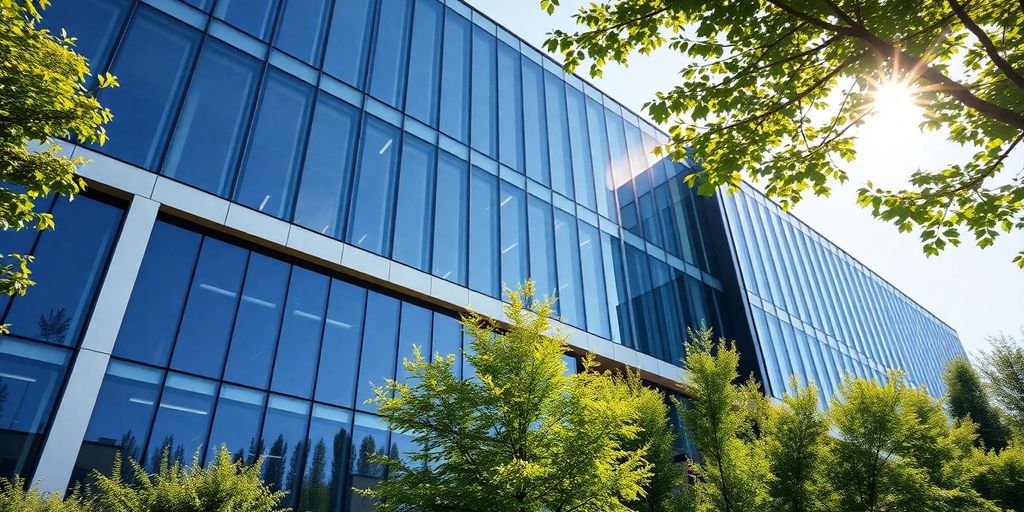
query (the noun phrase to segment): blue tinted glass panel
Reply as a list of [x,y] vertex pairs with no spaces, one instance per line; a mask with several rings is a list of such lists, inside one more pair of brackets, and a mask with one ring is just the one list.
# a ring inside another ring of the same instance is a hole
[[[266,40],[270,33],[277,10],[277,0],[220,0],[217,5],[216,15],[220,18],[248,33],[258,38]],[[302,0],[309,3],[314,0]]]
[[414,347],[419,347],[423,358],[429,358],[431,354],[431,342],[432,320],[433,314],[431,310],[403,301],[401,308],[401,322],[399,335],[396,374],[396,380],[400,383],[405,383],[409,376],[404,367],[404,361],[414,361]]
[[146,251],[113,351],[114,355],[161,366],[166,365],[187,295],[201,240],[200,235],[165,222],[157,222],[151,235]]
[[579,222],[579,245],[581,264],[582,281],[584,285],[584,293],[587,328],[590,332],[606,338],[611,338],[608,313],[608,301],[601,250],[600,235],[598,228],[583,222]]
[[557,263],[557,272],[559,280],[558,294],[562,320],[581,329],[586,327],[583,297],[579,241],[575,216],[556,208],[554,216],[554,234],[556,246]]
[[548,145],[551,174],[551,185],[554,190],[569,198],[574,196],[570,149],[568,118],[566,108],[565,83],[558,77],[545,71],[545,94],[547,109],[547,121],[549,141]]
[[42,12],[43,16],[41,27],[48,29],[58,38],[64,30],[68,36],[76,38],[74,50],[88,59],[91,72],[95,75],[105,71],[110,54],[113,49],[132,4],[132,0],[65,0],[54,2]]
[[593,167],[593,176],[596,181],[596,199],[598,212],[608,218],[614,218],[613,212],[615,208],[615,192],[614,181],[612,177],[604,111],[600,104],[587,97],[586,102],[587,122]]
[[179,117],[163,168],[164,174],[215,194],[224,195],[227,191],[236,168],[261,69],[260,63],[246,54],[213,39],[208,39],[201,56],[184,105]]
[[526,174],[533,179],[546,185],[550,183],[550,171],[548,157],[548,139],[546,121],[544,87],[544,76],[541,66],[523,57],[522,64],[523,98],[523,113],[525,144],[525,160]]
[[248,255],[247,251],[231,244],[207,237],[203,242],[199,258],[171,362],[173,368],[215,378],[220,376],[229,337],[234,320]]
[[503,285],[515,289],[525,282],[529,271],[526,199],[524,191],[502,180],[500,184],[500,223],[501,278]]
[[251,252],[241,298],[236,315],[224,376],[226,380],[265,389],[269,383],[271,367],[273,363],[283,311],[285,295],[288,285],[290,265],[279,260]]
[[439,313],[435,312],[433,316],[432,349],[432,358],[436,360],[439,357],[455,356],[455,362],[453,370],[457,376],[461,377],[462,341],[462,327],[459,321],[452,317]]
[[591,146],[588,130],[586,111],[586,106],[583,93],[571,87],[566,87],[566,96],[572,172],[576,202],[596,212],[595,181],[594,177],[595,173],[592,159]]
[[77,345],[86,318],[93,301],[94,292],[106,266],[111,248],[119,228],[122,212],[120,208],[83,196],[78,196],[71,202],[62,199],[56,203],[52,213],[57,226],[56,230],[42,233],[33,253],[35,260],[31,266],[32,276],[37,283],[26,295],[15,298],[6,319],[11,333],[40,340],[68,345]]
[[[554,249],[554,238],[551,205],[532,195],[528,197],[528,205],[530,276],[535,282],[538,296],[551,296],[557,294],[556,264]],[[554,310],[559,311],[557,302]]]
[[278,27],[275,45],[282,50],[314,66],[319,64],[324,32],[327,24],[327,11],[330,4],[330,0],[285,0],[281,21]]
[[611,309],[615,315],[611,317],[612,329],[612,339],[620,342],[627,346],[635,348],[635,339],[632,320],[630,313],[628,290],[626,286],[624,267],[622,260],[621,240],[606,233],[601,233],[602,254],[606,271],[606,282]]
[[502,163],[522,173],[524,169],[523,112],[522,80],[520,62],[521,57],[518,51],[503,43],[499,43],[497,50],[497,88],[498,92],[499,156]]
[[495,36],[480,27],[473,26],[472,64],[471,137],[472,147],[494,158],[498,158],[497,94],[496,41]]
[[382,386],[387,378],[393,378],[395,373],[397,338],[399,323],[400,302],[390,297],[372,291],[368,293],[365,326],[363,333],[356,401],[356,409],[376,411],[377,405],[364,403],[374,396],[373,386]]
[[330,279],[326,276],[298,266],[293,267],[274,369],[272,390],[303,397],[312,396],[324,323],[324,314],[327,302]]
[[52,410],[56,404],[71,353],[69,350],[4,337],[0,342],[0,388],[4,391],[0,396],[0,452],[0,477],[11,478],[18,475],[28,479],[42,447],[43,437]]
[[217,451],[223,447],[231,453],[233,460],[252,464],[264,452],[258,437],[263,418],[266,394],[254,390],[224,384],[221,388],[209,441],[207,454],[205,459],[207,464],[213,460]]
[[325,94],[321,94],[318,99],[307,148],[294,216],[294,222],[324,235],[335,237],[340,236],[341,217],[344,213],[351,181],[359,114],[356,109]]
[[99,96],[101,103],[118,116],[105,127],[109,139],[101,150],[135,165],[150,169],[154,168],[165,144],[172,117],[177,109],[199,42],[199,33],[186,25],[178,23],[146,6],[139,6],[111,67],[111,72],[117,76],[121,87],[104,90]]
[[500,298],[499,247],[498,183],[497,177],[474,166],[472,173],[472,179],[470,191],[469,237],[470,243],[469,268],[469,287],[493,297]]
[[292,398],[271,395],[269,399],[262,434],[264,450],[266,457],[262,470],[262,479],[275,491],[281,490],[289,493],[281,500],[281,506],[290,508],[296,505],[302,471],[302,466],[306,458],[307,444],[306,428],[309,420],[310,403]]
[[379,254],[386,254],[387,244],[390,239],[394,192],[396,179],[396,167],[399,150],[399,131],[391,125],[372,117],[367,117],[363,129],[363,138],[357,170],[349,222],[348,237],[349,243]]
[[356,413],[353,433],[349,469],[348,512],[371,512],[376,510],[375,501],[370,497],[357,493],[353,489],[370,489],[375,488],[377,483],[386,476],[386,466],[379,462],[379,457],[389,453],[388,444],[389,438],[386,426],[380,418],[368,414]]
[[200,458],[205,447],[214,403],[218,386],[215,382],[180,374],[171,373],[167,376],[150,437],[148,452],[148,467],[151,473],[158,472],[165,452],[170,463],[189,465],[197,454]]
[[319,400],[352,408],[360,354],[360,343],[366,299],[366,292],[363,288],[335,279],[332,281],[322,343],[315,397]]
[[388,104],[401,109],[401,100],[404,96],[405,70],[410,32],[408,28],[412,0],[381,0],[381,8],[374,47],[369,87],[370,94]]
[[[136,365],[114,361],[108,366],[72,475],[71,482],[85,482],[90,472],[95,469],[106,475],[112,475],[114,459],[119,453],[123,460],[131,458],[146,467],[145,445],[156,408],[163,375],[162,371]],[[131,468],[122,466],[122,477],[130,477]]]
[[330,31],[327,42],[323,66],[324,71],[356,87],[361,87],[364,79],[372,21],[374,16],[376,2],[372,0],[335,0]]
[[651,291],[651,283],[646,253],[627,243],[625,248],[626,275],[628,280],[630,304],[633,309],[636,332],[636,348],[642,352],[657,356],[653,349],[652,343],[657,339],[657,319]]
[[434,185],[435,147],[414,136],[405,136],[403,143],[403,150],[397,197],[394,238],[392,248],[393,259],[423,271],[429,271],[430,243],[432,236],[432,225],[429,213],[433,210]]
[[409,62],[408,83],[413,84],[406,92],[406,113],[431,126],[437,126],[440,64],[442,40],[442,27],[444,16],[444,6],[435,0],[416,0],[414,12]]
[[309,115],[313,101],[313,89],[304,83],[282,72],[272,71],[264,87],[262,104],[259,108],[248,147],[247,156],[238,181],[235,201],[278,218],[289,214],[302,154],[302,145],[305,141]]
[[470,93],[470,44],[471,26],[469,21],[450,10],[446,10],[446,16],[442,59],[443,57],[441,88],[440,117],[440,128],[443,132],[464,143],[468,142],[469,108],[467,100]]
[[465,161],[442,151],[439,159],[434,217],[434,244],[432,269],[433,275],[464,285],[466,278],[467,208],[468,167]]
[[310,447],[305,469],[297,510],[313,512],[332,512],[341,511],[345,492],[345,471],[350,443],[352,412],[314,403],[309,430]]

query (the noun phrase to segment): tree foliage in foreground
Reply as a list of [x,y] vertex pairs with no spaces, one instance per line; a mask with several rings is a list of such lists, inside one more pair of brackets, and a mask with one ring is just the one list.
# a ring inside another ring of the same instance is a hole
[[947,388],[946,403],[950,416],[962,420],[970,420],[978,425],[978,440],[984,447],[1002,451],[1009,441],[1010,432],[1003,423],[1000,413],[991,403],[981,380],[979,372],[963,357],[955,359],[948,363],[943,377]]
[[[737,1],[603,0],[583,5],[573,17],[579,28],[577,32],[553,31],[545,48],[562,55],[567,70],[588,63],[590,74],[597,77],[608,62],[627,64],[633,53],[647,54],[665,45],[687,57],[678,85],[659,94],[644,107],[655,121],[670,124],[667,152],[680,161],[691,147],[703,165],[685,180],[706,195],[723,186],[734,191],[744,177],[764,182],[768,194],[789,208],[808,192],[828,196],[833,183],[849,179],[841,162],[855,160],[857,129],[873,111],[873,93],[881,82],[893,81],[913,87],[927,114],[921,128],[937,132],[973,152],[973,157],[934,169],[917,170],[903,189],[887,189],[868,184],[859,190],[858,204],[904,231],[918,230],[925,254],[937,254],[949,245],[958,245],[968,232],[982,248],[992,244],[1001,233],[1024,229],[1024,174],[1003,167],[1009,155],[1024,145],[1024,4],[1018,0],[741,0]],[[553,13],[560,0],[541,0],[541,7]],[[1013,260],[1024,269],[1023,251]]]
[[1017,339],[1009,335],[1001,334],[987,339],[992,347],[989,351],[981,354],[980,371],[991,395],[1006,414],[1011,427],[1015,429],[1020,436],[1024,439],[1024,338]]
[[533,300],[534,288],[530,281],[518,292],[507,292],[511,303],[504,305],[509,327],[500,331],[475,313],[464,318],[463,327],[473,340],[464,356],[475,372],[474,378],[458,379],[454,370],[455,358],[452,354],[429,363],[417,347],[413,359],[404,362],[408,379],[404,382],[391,381],[376,390],[378,412],[395,432],[411,435],[420,449],[404,458],[381,457],[389,467],[388,477],[374,490],[362,490],[377,500],[380,511],[627,511],[627,503],[641,499],[651,476],[651,465],[645,458],[648,446],[628,446],[639,437],[638,410],[634,405],[637,394],[605,373],[597,373],[591,360],[585,359],[581,373],[568,375],[562,356],[566,349],[565,335],[549,332],[552,301]]
[[[92,92],[86,89],[89,68],[86,59],[74,51],[75,39],[65,34],[54,34],[37,26],[50,0],[0,0],[0,135],[0,229],[47,229],[55,227],[50,213],[35,211],[36,201],[50,194],[72,197],[83,189],[84,183],[74,172],[85,161],[82,157],[71,158],[61,153],[53,139],[72,137],[82,142],[103,144],[107,138],[103,126],[113,118],[111,112],[100,105]],[[0,254],[0,294],[24,294],[32,284],[29,267],[30,256],[16,254]],[[97,76],[99,87],[117,86],[116,79],[107,73]],[[30,143],[36,143],[42,149],[30,149]]]

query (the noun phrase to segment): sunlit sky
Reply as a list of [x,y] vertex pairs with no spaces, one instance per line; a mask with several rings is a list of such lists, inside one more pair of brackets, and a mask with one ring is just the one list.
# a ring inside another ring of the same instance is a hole
[[[915,169],[936,169],[951,162],[966,161],[972,152],[947,141],[939,133],[922,134],[916,127],[922,113],[905,91],[894,87],[885,89],[874,114],[859,131],[857,160],[845,167],[851,178],[847,184],[836,187],[831,198],[807,198],[796,207],[793,213],[957,330],[966,349],[972,353],[987,347],[986,336],[1000,333],[1019,334],[1024,322],[1024,271],[1010,263],[1015,254],[1024,248],[1024,232],[1001,236],[994,246],[983,250],[976,248],[967,238],[961,247],[946,250],[938,257],[925,258],[916,235],[899,234],[895,227],[872,218],[869,212],[855,206],[856,189],[868,180],[883,186],[900,186]],[[605,70],[603,78],[590,81],[607,94],[637,112],[657,91],[669,89],[678,79],[677,71],[684,65],[683,57],[666,49],[649,56],[634,56],[628,68],[612,66]],[[468,0],[473,5],[511,31],[538,47],[552,28],[573,29],[570,15],[582,1],[563,0],[563,6],[551,17],[539,9],[539,1]],[[1024,167],[1024,151],[1019,150],[1007,160],[1007,168],[1015,172]]]

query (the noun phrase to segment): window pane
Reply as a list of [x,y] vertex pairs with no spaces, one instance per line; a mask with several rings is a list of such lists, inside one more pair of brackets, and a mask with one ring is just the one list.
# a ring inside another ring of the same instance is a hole
[[442,151],[439,159],[434,219],[433,275],[461,284],[465,284],[466,270],[467,214],[467,185],[468,173],[467,164],[459,158]]
[[149,442],[149,472],[158,473],[165,450],[171,464],[178,463],[186,466],[190,464],[195,456],[201,457],[205,448],[213,404],[216,397],[217,386],[215,382],[175,373],[171,373],[167,377],[160,401]]
[[316,400],[352,408],[360,353],[360,340],[363,327],[363,318],[366,301],[366,289],[335,279],[332,281],[320,356],[319,373],[316,386]]
[[398,190],[392,258],[415,268],[425,271],[429,270],[430,243],[432,236],[432,227],[430,213],[433,209],[435,152],[434,146],[416,137],[406,136],[403,143],[403,151]]
[[579,246],[581,258],[582,281],[584,285],[587,326],[588,331],[606,338],[611,338],[608,313],[608,300],[605,282],[605,272],[603,267],[599,231],[597,227],[579,221]]
[[444,35],[442,77],[441,85],[440,130],[465,144],[468,138],[469,115],[467,101],[470,91],[470,44],[471,26],[469,21],[450,10],[446,10],[445,30]]
[[522,62],[523,96],[525,145],[525,159],[526,174],[533,179],[546,185],[550,184],[550,174],[548,156],[548,141],[545,114],[544,79],[541,66],[523,57]]
[[164,174],[215,194],[224,195],[235,172],[261,69],[259,62],[243,53],[213,39],[209,39],[203,51],[178,121],[163,169]]
[[558,292],[561,315],[563,321],[580,328],[585,328],[583,297],[583,290],[580,273],[581,266],[576,221],[574,216],[556,208],[554,234],[556,243],[557,269],[559,280]]
[[433,316],[432,349],[432,359],[436,360],[438,356],[445,357],[451,355],[455,356],[455,362],[453,370],[457,377],[461,377],[462,343],[462,327],[460,322],[456,319],[450,316],[435,312]]
[[417,0],[414,9],[414,20],[412,29],[408,81],[414,87],[408,87],[406,94],[406,113],[436,128],[438,112],[438,88],[442,39],[442,28],[444,9],[442,3],[435,0]]
[[472,99],[471,103],[472,123],[472,131],[471,135],[472,147],[496,159],[498,155],[497,129],[496,78],[496,37],[480,27],[474,26],[472,35],[473,39],[472,54]]
[[0,477],[11,478],[18,476],[29,478],[40,452],[52,409],[59,398],[70,354],[69,350],[4,337],[0,342],[0,378],[0,427]]
[[306,457],[307,444],[306,430],[310,409],[310,402],[274,395],[270,395],[263,430],[263,445],[266,458],[264,462],[262,478],[274,491],[282,490],[288,493],[281,501],[281,506],[290,508],[295,506],[300,482],[302,464]]
[[263,389],[268,385],[282,318],[283,306],[289,278],[290,264],[256,253],[250,253],[241,300],[235,318],[235,324],[223,379]]
[[394,195],[396,167],[398,151],[399,131],[392,126],[372,117],[367,117],[363,129],[363,138],[352,201],[348,233],[348,242],[378,254],[386,254],[386,245],[390,237],[391,229],[392,203]]
[[344,498],[345,484],[345,469],[347,465],[347,456],[350,445],[350,437],[352,417],[351,412],[314,403],[309,430],[310,448],[305,470],[297,510],[313,512],[340,512]]
[[340,236],[341,217],[344,213],[351,181],[358,117],[358,110],[325,94],[320,94],[317,104],[310,134],[294,216],[295,222],[316,232],[333,237]]
[[427,309],[404,301],[401,307],[401,322],[399,335],[396,372],[396,380],[400,383],[405,383],[410,375],[405,371],[404,361],[414,361],[414,346],[419,347],[423,357],[429,359],[431,355],[431,331],[433,312]]
[[95,290],[106,267],[113,242],[119,228],[122,212],[120,208],[83,196],[77,196],[73,202],[62,199],[57,202],[52,213],[58,226],[56,230],[42,233],[33,253],[35,257],[31,269],[37,284],[24,296],[15,297],[5,322],[9,324],[11,333],[44,341],[69,345],[77,345],[86,318],[92,305]]
[[114,355],[160,366],[166,365],[184,305],[202,237],[195,233],[165,222],[157,222],[150,238],[146,251],[113,351]]
[[208,465],[223,446],[231,453],[234,461],[243,461],[247,464],[252,464],[262,454],[263,448],[258,438],[266,399],[266,393],[225,384],[221,388],[209,442],[208,452],[205,460]]
[[324,71],[356,87],[361,87],[365,71],[370,31],[370,24],[373,19],[376,1],[371,0],[335,0],[330,32],[328,37],[323,67]]
[[611,169],[604,111],[600,104],[587,97],[586,102],[587,122],[593,166],[593,175],[596,180],[596,196],[598,212],[608,218],[614,218],[613,211],[615,207],[615,189]]
[[576,202],[592,210],[596,210],[594,169],[586,115],[586,107],[583,93],[572,87],[566,87],[568,122],[572,163],[572,172]]
[[272,390],[303,397],[311,397],[315,378],[330,279],[328,277],[295,265],[292,270],[288,295],[274,370]]
[[520,61],[521,57],[518,51],[503,43],[498,43],[497,58],[498,117],[500,141],[500,162],[518,171],[523,172],[524,161],[523,132],[523,107],[522,84]]
[[[124,460],[133,459],[146,466],[144,451],[161,385],[164,372],[142,366],[112,361],[108,367],[72,475],[72,485],[77,482],[85,482],[90,472],[95,469],[106,475],[112,475],[113,464],[116,454],[120,453]],[[122,476],[130,478],[131,470],[129,465],[122,465]]]
[[165,145],[170,123],[176,110],[198,46],[199,33],[186,25],[178,23],[146,6],[139,6],[111,67],[111,72],[117,76],[122,87],[104,90],[99,96],[102,104],[117,114],[116,120],[105,126],[109,139],[100,150],[138,166],[153,170]]
[[[88,59],[91,72],[95,75],[106,71],[110,54],[121,33],[124,21],[133,4],[132,0],[66,0],[54,2],[42,12],[43,16],[41,27],[48,29],[58,37],[64,29],[69,36],[76,38],[74,50]],[[95,78],[89,78],[90,84]]]
[[572,199],[574,195],[570,151],[568,120],[566,109],[565,85],[562,80],[551,73],[545,72],[544,76],[547,111],[547,121],[549,141],[549,149],[552,189]]
[[500,298],[499,248],[498,215],[498,181],[497,177],[477,167],[473,167],[470,195],[470,227],[469,286],[473,289],[491,296]]
[[[528,197],[528,213],[530,256],[530,276],[535,282],[538,296],[550,296],[557,293],[557,285],[555,263],[553,227],[551,205],[532,195]],[[555,307],[556,313],[559,309],[557,302]]]
[[[220,0],[217,4],[215,15],[242,30],[258,38],[266,40],[270,33],[277,10],[277,0]],[[312,0],[302,0],[308,2]]]
[[356,493],[353,489],[375,488],[377,482],[383,479],[386,475],[386,466],[375,460],[375,456],[388,454],[388,433],[386,426],[380,418],[368,414],[356,413],[351,448],[351,462],[349,467],[350,475],[348,495],[348,512],[371,512],[376,509],[375,502],[372,498]]
[[397,334],[399,323],[399,313],[400,301],[370,290],[367,301],[365,326],[362,338],[362,346],[355,408],[363,410],[376,411],[377,405],[364,403],[374,396],[372,387],[383,385],[386,378],[393,378],[395,373]]
[[374,46],[369,89],[370,94],[388,104],[401,109],[401,100],[404,95],[405,68],[407,57],[409,31],[408,27],[411,10],[411,0],[381,0],[381,8]]
[[247,157],[239,178],[236,193],[236,201],[259,211],[278,217],[285,217],[289,212],[306,134],[309,114],[312,107],[313,89],[304,83],[282,72],[272,71],[264,87],[263,100],[258,112],[248,146]]
[[282,16],[276,35],[276,46],[282,50],[316,67],[319,63],[324,31],[327,20],[327,10],[330,3],[329,0],[285,0]]
[[171,365],[174,368],[216,378],[220,376],[229,337],[234,320],[240,289],[249,251],[206,236],[203,242],[185,311],[179,331]]
[[501,250],[501,278],[503,285],[515,289],[524,283],[528,275],[528,256],[526,197],[524,191],[502,180],[500,184]]

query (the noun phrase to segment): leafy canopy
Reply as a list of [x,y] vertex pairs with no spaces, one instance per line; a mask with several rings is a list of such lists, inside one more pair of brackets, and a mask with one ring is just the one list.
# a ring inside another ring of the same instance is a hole
[[[0,0],[0,137],[0,229],[20,229],[32,227],[41,230],[55,227],[50,213],[34,211],[36,201],[50,194],[72,197],[84,188],[84,181],[75,174],[76,168],[86,162],[82,157],[71,158],[62,153],[54,138],[73,138],[82,142],[103,144],[107,140],[103,126],[113,118],[111,112],[101,106],[86,86],[90,73],[86,59],[74,51],[75,39],[65,34],[53,34],[37,26],[50,0]],[[33,283],[28,265],[32,257],[16,254],[0,254],[0,294],[24,294]],[[107,72],[96,76],[99,88],[117,86],[117,80]]]
[[970,420],[978,425],[978,442],[986,448],[1001,450],[1008,444],[1010,432],[1004,424],[998,410],[993,406],[983,385],[978,371],[964,358],[960,357],[953,360],[947,364],[943,378],[947,388],[946,405],[951,416],[961,420]]
[[[648,54],[664,45],[686,56],[688,63],[680,72],[680,84],[659,94],[644,107],[655,121],[670,124],[670,139],[663,149],[678,161],[686,158],[690,147],[703,164],[684,180],[706,195],[721,187],[735,191],[744,177],[764,183],[767,193],[788,208],[807,194],[828,195],[834,183],[848,180],[841,162],[855,159],[856,128],[873,112],[873,92],[883,83],[894,82],[911,88],[928,115],[921,128],[937,132],[974,152],[973,157],[935,169],[917,170],[903,189],[880,188],[869,183],[859,190],[858,204],[904,231],[918,230],[926,255],[937,254],[969,233],[982,248],[992,244],[999,234],[1024,229],[1024,175],[1003,167],[1008,156],[1024,144],[1024,3],[1019,0],[746,0],[601,0],[586,4],[574,15],[579,32],[552,31],[544,46],[562,56],[569,71],[588,62],[590,74],[597,77],[609,62],[626,64],[633,53]],[[541,0],[541,7],[553,13],[561,0]],[[1013,260],[1024,269],[1023,252]]]
[[375,489],[361,492],[378,499],[378,511],[628,511],[626,503],[641,499],[651,475],[651,464],[644,458],[648,447],[626,447],[640,435],[633,392],[605,374],[597,372],[591,359],[585,359],[581,373],[569,375],[562,356],[567,348],[564,334],[550,332],[551,300],[533,300],[534,286],[530,281],[518,292],[506,291],[510,300],[504,310],[510,327],[500,330],[475,313],[463,318],[464,330],[473,338],[464,356],[475,371],[474,378],[458,379],[454,370],[455,356],[439,356],[429,363],[417,347],[412,359],[403,361],[408,377],[404,382],[390,381],[375,390],[378,412],[395,432],[410,435],[419,449],[404,457],[379,456],[388,465],[388,477]]
[[[981,354],[979,369],[990,393],[993,398],[1006,414],[1009,425],[1018,432],[1024,442],[1024,337],[1019,339],[1009,335],[1003,334],[986,338],[992,348],[988,351]],[[1020,334],[1024,336],[1024,328]]]

